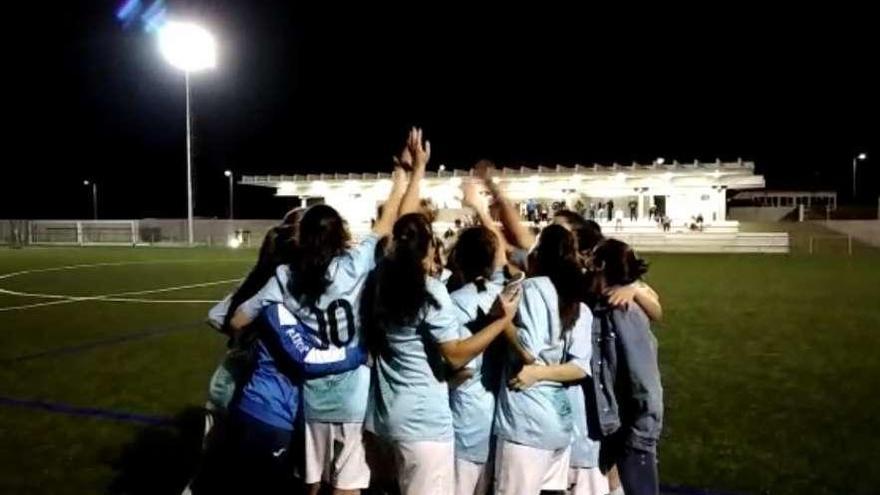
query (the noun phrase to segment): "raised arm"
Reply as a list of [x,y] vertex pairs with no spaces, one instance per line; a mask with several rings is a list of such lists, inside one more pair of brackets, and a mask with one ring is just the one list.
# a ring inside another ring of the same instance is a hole
[[527,250],[532,248],[536,241],[536,237],[527,227],[523,225],[518,212],[506,197],[501,187],[492,180],[492,171],[495,165],[486,160],[481,160],[475,167],[475,173],[484,183],[498,205],[501,223],[506,231],[510,236],[510,240],[516,247]]
[[430,142],[426,141],[423,144],[422,137],[422,130],[414,127],[410,132],[407,142],[407,147],[412,159],[412,174],[408,185],[400,203],[399,212],[399,216],[419,211],[420,193],[420,185],[425,173],[426,167],[429,160],[431,151]]
[[502,294],[497,298],[494,313],[500,315],[497,319],[468,338],[441,343],[439,348],[442,355],[452,369],[461,368],[485,350],[505,329],[512,321],[519,303],[520,295],[506,296]]
[[373,227],[373,232],[381,237],[383,237],[390,234],[397,219],[404,193],[406,189],[406,173],[402,167],[397,165],[401,162],[396,160],[395,167],[392,176],[392,188],[388,198],[384,204],[380,215]]

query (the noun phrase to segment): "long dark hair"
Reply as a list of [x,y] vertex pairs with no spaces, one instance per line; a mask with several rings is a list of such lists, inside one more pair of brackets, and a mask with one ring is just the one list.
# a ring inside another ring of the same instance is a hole
[[276,269],[279,265],[291,262],[295,244],[296,225],[283,224],[270,229],[265,236],[260,248],[257,262],[241,284],[231,297],[229,308],[225,316],[223,326],[224,330],[229,329],[229,324],[237,308],[244,302],[256,295],[274,275]]
[[489,229],[484,226],[474,226],[463,230],[460,234],[452,254],[452,264],[460,276],[461,282],[466,283],[475,282],[481,291],[485,289],[485,279],[490,278],[494,270],[495,254],[498,243],[496,235]]
[[540,235],[538,243],[530,257],[529,264],[531,275],[536,276],[547,276],[553,284],[557,292],[559,304],[559,315],[564,330],[570,330],[580,315],[580,303],[585,301],[585,289],[587,285],[586,277],[583,272],[583,266],[580,260],[576,239],[573,233],[561,225],[550,225],[543,229]]
[[635,251],[627,243],[614,239],[608,238],[602,240],[593,250],[589,264],[594,272],[602,275],[606,287],[628,285],[640,279],[648,270],[648,264],[636,255]]
[[321,204],[307,208],[300,221],[297,239],[297,246],[293,254],[293,259],[290,264],[292,273],[288,288],[292,295],[306,305],[313,305],[331,283],[326,274],[329,265],[333,258],[342,254],[348,245],[350,237],[344,220],[335,209],[327,205]]
[[426,283],[427,272],[424,266],[424,260],[428,254],[433,238],[431,226],[427,219],[420,213],[410,213],[399,218],[394,225],[392,233],[392,245],[388,254],[380,263],[368,281],[361,305],[367,330],[368,348],[376,355],[387,355],[388,350],[386,332],[391,326],[415,324],[424,307],[429,304],[437,306],[437,302],[427,290]]
[[427,303],[436,304],[432,296],[427,292],[426,283],[427,274],[423,261],[428,254],[433,237],[430,223],[422,214],[413,213],[402,216],[395,224],[392,233],[392,249],[390,254],[381,265],[378,280],[378,291],[377,305],[382,309],[381,314],[389,323],[400,324],[412,324]]

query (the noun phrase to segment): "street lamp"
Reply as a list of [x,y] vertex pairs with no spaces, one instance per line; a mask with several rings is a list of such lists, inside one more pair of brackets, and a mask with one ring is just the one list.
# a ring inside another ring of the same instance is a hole
[[190,73],[196,72],[212,68],[216,65],[216,46],[213,36],[205,29],[193,23],[174,21],[169,21],[160,28],[158,35],[159,48],[161,53],[172,66],[183,71],[185,76],[186,108],[186,140],[187,162],[187,220],[188,242],[191,246],[194,242],[193,227],[193,206],[190,102]]
[[98,219],[97,206],[97,183],[87,180],[83,180],[83,185],[87,187],[91,185],[91,194],[93,215],[93,219],[96,220]]
[[857,174],[856,176],[857,168],[857,161],[866,161],[867,157],[866,153],[860,153],[856,156],[852,158],[852,181],[852,196],[855,201],[857,191]]
[[659,165],[663,165],[665,163],[665,159],[663,157],[659,157],[655,160],[655,164]]
[[233,213],[234,209],[234,173],[230,170],[225,170],[224,175],[228,178],[229,200],[229,218],[231,221],[234,217]]

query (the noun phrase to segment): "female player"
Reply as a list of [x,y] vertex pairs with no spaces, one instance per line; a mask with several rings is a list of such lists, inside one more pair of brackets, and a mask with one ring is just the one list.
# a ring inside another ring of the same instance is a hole
[[[361,342],[360,315],[360,298],[367,276],[374,267],[378,240],[390,232],[398,211],[405,184],[405,174],[397,167],[390,196],[371,232],[354,247],[349,247],[349,235],[344,221],[336,210],[326,205],[316,205],[309,208],[301,219],[292,263],[279,267],[274,281],[269,283],[236,314],[233,326],[247,324],[264,305],[283,302],[297,320],[313,331],[324,348],[342,353],[358,346]],[[303,385],[303,399],[305,426],[305,480],[313,494],[318,492],[322,482],[333,487],[336,495],[356,493],[369,486],[370,472],[366,462],[362,437],[362,429],[370,386],[370,371],[365,365],[348,372],[307,380]]]
[[370,349],[375,359],[376,381],[367,425],[370,430],[392,444],[398,463],[398,484],[403,495],[426,494],[452,494],[454,490],[454,462],[453,421],[445,375],[445,364],[454,369],[461,368],[482,352],[511,323],[518,300],[517,296],[496,298],[492,313],[498,317],[470,337],[462,338],[461,327],[454,305],[442,283],[431,276],[433,255],[431,226],[423,215],[410,212],[399,219],[393,229],[391,251],[378,267],[370,306]]
[[592,366],[596,385],[592,391],[598,407],[598,423],[606,437],[602,442],[602,462],[606,465],[616,464],[624,492],[629,495],[655,495],[659,493],[656,459],[656,449],[662,427],[663,401],[657,354],[657,342],[651,330],[649,320],[638,304],[626,308],[609,305],[606,294],[607,287],[628,285],[638,281],[647,270],[647,266],[626,243],[613,239],[604,239],[593,250],[589,267],[594,276],[589,296],[595,317],[592,332],[600,335],[598,351],[603,358]]
[[566,490],[574,419],[568,392],[562,384],[583,379],[589,373],[590,343],[589,326],[592,316],[583,302],[585,284],[574,237],[569,231],[553,224],[545,228],[529,260],[529,278],[523,284],[523,294],[515,322],[519,339],[526,351],[536,358],[536,365],[520,368],[521,362],[513,353],[505,364],[503,376],[508,379],[509,387],[501,387],[495,421],[495,430],[498,440],[495,471],[496,494],[536,494],[543,490]]

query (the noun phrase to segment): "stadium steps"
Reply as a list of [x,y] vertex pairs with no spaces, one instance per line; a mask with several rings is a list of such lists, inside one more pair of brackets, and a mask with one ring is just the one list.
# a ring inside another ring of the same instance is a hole
[[703,232],[681,233],[652,233],[648,234],[607,232],[608,237],[617,238],[632,245],[636,250],[643,252],[690,253],[762,253],[785,254],[790,252],[790,241],[787,233],[717,233]]

